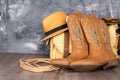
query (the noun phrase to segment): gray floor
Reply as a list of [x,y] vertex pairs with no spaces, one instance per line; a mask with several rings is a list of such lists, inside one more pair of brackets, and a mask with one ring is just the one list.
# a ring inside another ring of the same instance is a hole
[[0,80],[120,80],[120,64],[117,68],[105,70],[103,71],[104,70],[99,70],[91,72],[77,72],[73,70],[69,70],[63,69],[56,71],[51,72],[39,73],[33,73],[28,71],[22,70],[19,66],[18,60],[22,58],[22,59],[31,58],[45,57],[46,56],[38,55],[33,54],[35,55],[28,54],[30,55],[24,54],[9,54],[3,53],[5,54],[0,54]]

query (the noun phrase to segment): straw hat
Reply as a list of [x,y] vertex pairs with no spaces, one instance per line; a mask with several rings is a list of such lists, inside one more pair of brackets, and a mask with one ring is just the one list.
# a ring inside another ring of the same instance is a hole
[[45,18],[44,18],[42,22],[43,26],[44,34],[45,32],[46,37],[41,40],[42,41],[46,40],[59,34],[67,30],[66,17],[67,17],[66,13],[62,12],[57,12],[53,13]]

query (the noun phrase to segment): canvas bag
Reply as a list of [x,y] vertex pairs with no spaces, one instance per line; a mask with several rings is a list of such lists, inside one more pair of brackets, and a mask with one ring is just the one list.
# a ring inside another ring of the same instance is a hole
[[67,31],[64,32],[58,35],[51,38],[50,41],[50,57],[51,59],[62,58],[67,57],[69,54],[68,50],[69,52],[69,32]]
[[111,47],[115,55],[118,57],[118,52],[117,54],[118,48],[119,38],[120,34],[117,33],[117,31],[119,27],[120,20],[115,18],[103,18],[103,19],[106,23],[108,27],[110,36],[110,39]]

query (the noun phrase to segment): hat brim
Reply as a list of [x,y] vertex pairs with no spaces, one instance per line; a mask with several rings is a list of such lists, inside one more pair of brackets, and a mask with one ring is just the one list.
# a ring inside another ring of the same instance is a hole
[[40,40],[40,41],[44,41],[57,35],[63,32],[68,30],[68,28],[64,28],[64,29],[58,31],[51,34]]

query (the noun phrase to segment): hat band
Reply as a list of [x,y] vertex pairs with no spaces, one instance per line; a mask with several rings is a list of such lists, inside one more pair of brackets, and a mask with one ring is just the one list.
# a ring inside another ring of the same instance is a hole
[[53,33],[65,28],[67,28],[67,24],[63,24],[65,25],[62,25],[58,27],[47,32],[44,34],[47,36]]

